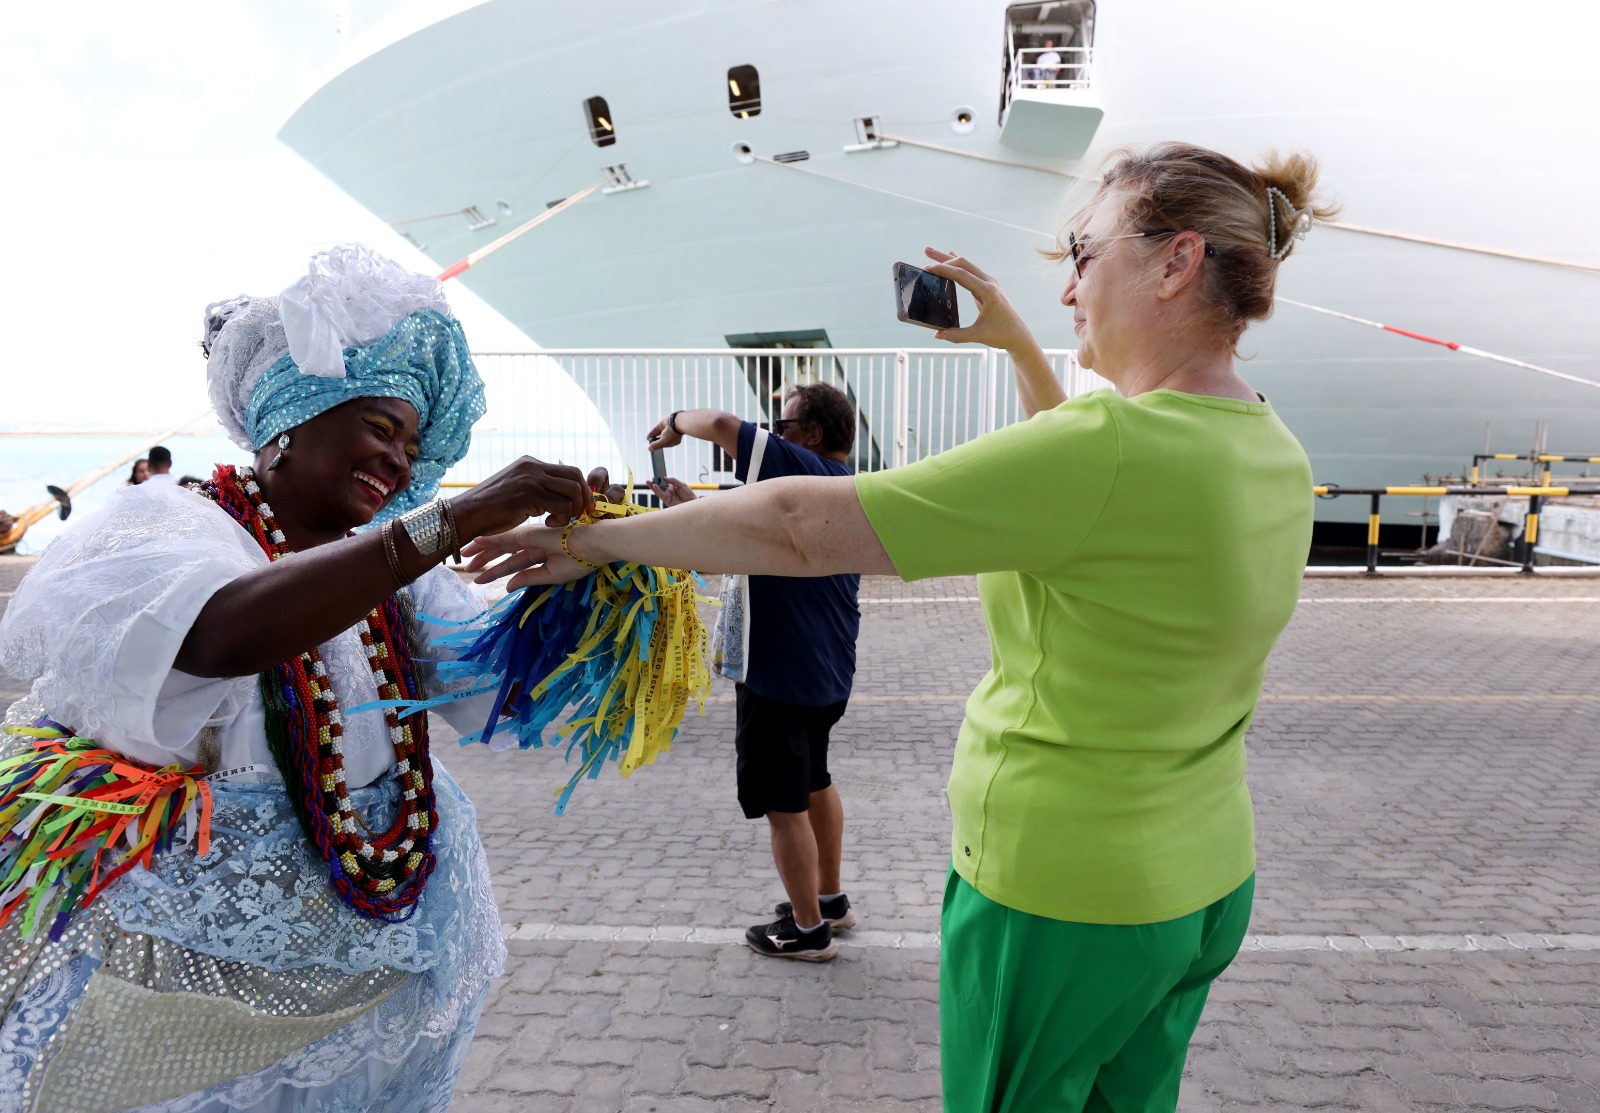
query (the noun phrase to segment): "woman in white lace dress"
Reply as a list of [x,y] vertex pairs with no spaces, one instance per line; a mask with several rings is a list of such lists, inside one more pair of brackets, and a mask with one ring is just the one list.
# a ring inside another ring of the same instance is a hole
[[[255,469],[220,467],[204,486],[131,486],[54,542],[18,589],[0,626],[0,664],[33,687],[7,714],[0,770],[48,753],[75,761],[106,750],[148,767],[182,766],[209,790],[209,817],[198,794],[167,849],[91,894],[51,891],[39,880],[1,892],[0,1111],[443,1110],[448,1104],[489,983],[504,961],[499,925],[472,806],[428,753],[425,714],[401,720],[379,703],[439,692],[423,649],[434,622],[472,617],[482,606],[441,563],[461,543],[543,513],[578,514],[591,504],[581,473],[525,459],[447,503],[430,502],[444,469],[461,458],[483,403],[481,382],[437,284],[351,244],[313,258],[309,275],[274,299],[236,298],[207,310],[208,381],[217,414],[236,442],[255,452]],[[495,711],[481,699],[458,701],[442,713],[463,732],[478,730]],[[14,828],[0,855],[27,836]]]

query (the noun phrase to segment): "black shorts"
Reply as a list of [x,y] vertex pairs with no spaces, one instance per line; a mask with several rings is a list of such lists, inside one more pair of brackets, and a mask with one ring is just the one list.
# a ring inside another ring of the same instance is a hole
[[809,810],[809,795],[832,785],[826,759],[830,730],[846,712],[847,700],[824,706],[797,705],[763,697],[740,683],[736,688],[736,737],[738,798],[746,818],[756,819],[770,812],[800,813]]

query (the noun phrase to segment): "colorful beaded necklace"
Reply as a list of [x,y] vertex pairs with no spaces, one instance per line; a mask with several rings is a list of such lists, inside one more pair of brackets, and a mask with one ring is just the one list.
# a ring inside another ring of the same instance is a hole
[[[374,837],[355,813],[346,784],[341,747],[342,715],[318,649],[314,648],[260,675],[269,745],[306,835],[329,864],[333,886],[343,901],[364,916],[398,923],[410,917],[435,863],[430,844],[437,825],[426,713],[399,719],[392,707],[383,711],[397,759],[395,771],[401,794],[399,812],[387,833]],[[402,614],[393,594],[363,619],[359,636],[374,673],[382,701],[422,699],[414,673]],[[197,488],[249,531],[272,561],[292,553],[249,468],[218,465],[211,480]]]

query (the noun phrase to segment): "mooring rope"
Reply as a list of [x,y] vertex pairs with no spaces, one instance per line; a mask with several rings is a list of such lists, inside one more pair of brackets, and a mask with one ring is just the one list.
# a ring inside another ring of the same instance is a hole
[[[1586,272],[1600,274],[1600,265],[1478,245],[1336,221],[1319,221],[1318,225],[1350,233],[1402,241],[1440,248]],[[1098,175],[1081,174],[1052,167],[1003,159],[977,152],[880,132],[878,138],[886,142],[911,146],[991,164],[1030,170],[1048,175],[1089,182],[1101,181]]]
[[[1444,347],[1450,350],[1591,387],[1600,388],[1600,381],[1591,380],[1456,342],[1437,339],[1422,333],[1389,325],[1277,295],[1277,302],[1371,327],[1412,339]],[[809,176],[847,185],[1031,234],[1053,239],[1053,234],[1004,221],[977,213],[884,188],[803,168],[794,163],[781,163],[770,157],[751,155],[756,161],[798,172]]]
[[486,246],[470,253],[441,272],[437,277],[441,283],[459,275],[509,244],[537,226],[563,212],[599,189],[613,177],[609,174],[587,187],[552,206]]

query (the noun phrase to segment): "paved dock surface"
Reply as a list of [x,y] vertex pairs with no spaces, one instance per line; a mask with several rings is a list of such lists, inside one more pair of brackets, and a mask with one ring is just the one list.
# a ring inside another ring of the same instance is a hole
[[[1192,1050],[1180,1110],[1600,1110],[1600,579],[1308,580],[1294,621],[1276,649],[1249,747],[1260,856],[1256,909],[1246,950],[1216,985]],[[581,787],[566,818],[553,817],[551,794],[567,777],[558,754],[437,750],[477,803],[512,956],[492,995],[454,1107],[472,1112],[938,1110],[937,911],[948,859],[948,815],[942,792],[964,697],[986,666],[987,647],[970,579],[910,585],[866,580],[857,693],[835,736],[833,769],[846,807],[846,884],[862,921],[831,965],[813,966],[758,957],[736,941],[782,897],[771,867],[764,824],[744,821],[733,798],[732,700],[722,686],[703,718],[689,718],[670,755],[624,782],[613,771]],[[0,558],[0,606],[27,564]],[[19,688],[0,675],[0,697]]]

